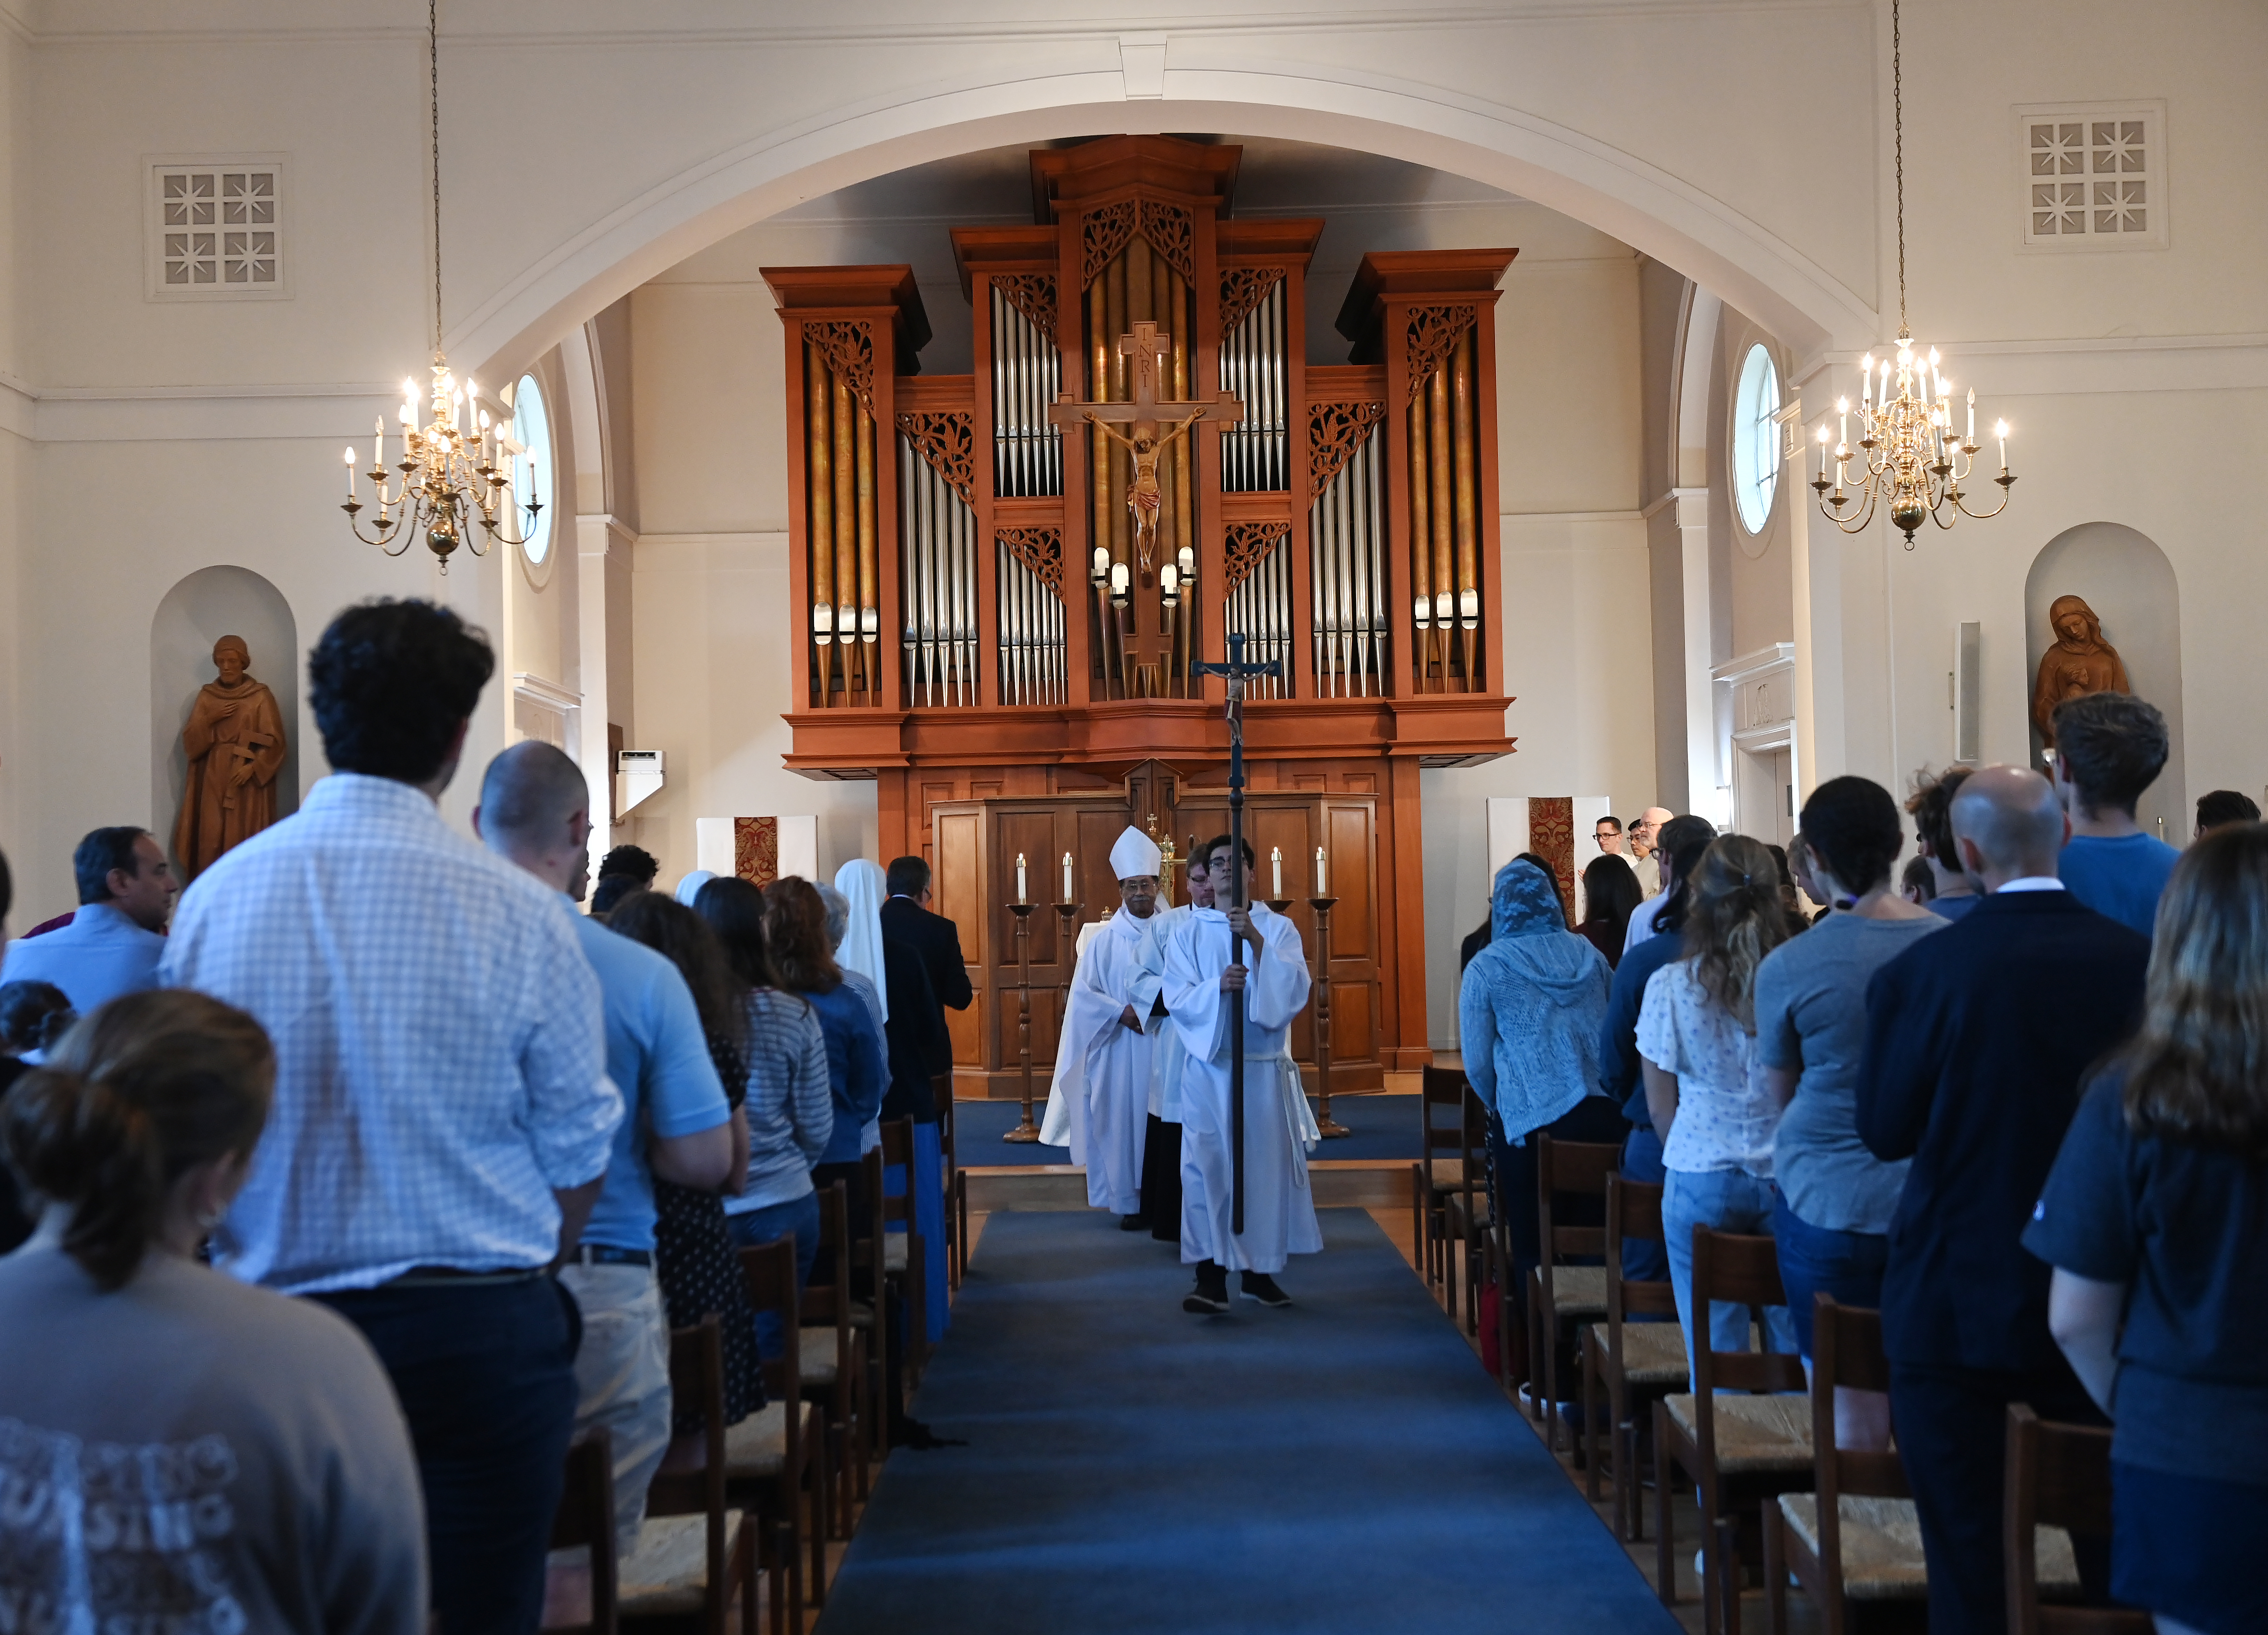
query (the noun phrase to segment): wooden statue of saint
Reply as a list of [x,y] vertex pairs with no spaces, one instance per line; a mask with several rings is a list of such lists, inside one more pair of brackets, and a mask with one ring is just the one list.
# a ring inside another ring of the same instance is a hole
[[228,850],[273,823],[276,814],[275,784],[285,759],[286,743],[280,710],[272,691],[248,674],[249,649],[241,637],[224,635],[212,652],[218,679],[202,687],[181,735],[188,760],[188,780],[174,835],[173,849],[186,880],[193,880]]
[[2054,748],[2052,717],[2056,707],[2065,700],[2102,692],[2132,692],[2129,675],[2116,649],[2103,639],[2100,623],[2088,604],[2079,595],[2063,595],[2052,602],[2048,617],[2057,641],[2042,656],[2036,676],[2031,714],[2045,748]]

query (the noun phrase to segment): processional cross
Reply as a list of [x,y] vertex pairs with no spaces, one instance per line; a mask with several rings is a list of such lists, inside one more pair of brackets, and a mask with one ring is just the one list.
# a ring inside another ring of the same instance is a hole
[[[1143,320],[1116,341],[1116,353],[1129,359],[1132,394],[1126,402],[1082,402],[1066,390],[1049,409],[1050,423],[1068,429],[1091,423],[1130,451],[1135,474],[1126,497],[1141,568],[1146,575],[1152,569],[1163,498],[1156,471],[1164,451],[1202,421],[1233,423],[1243,419],[1241,401],[1225,392],[1208,401],[1160,400],[1158,394],[1162,361],[1170,350],[1170,337],[1151,321]],[[1161,438],[1160,424],[1173,427]]]
[[[1246,683],[1254,677],[1281,674],[1282,661],[1247,662],[1242,658],[1245,637],[1231,632],[1226,638],[1230,656],[1226,663],[1197,662],[1191,667],[1196,674],[1220,674],[1226,684],[1226,716],[1230,737],[1229,805],[1230,817],[1231,896],[1225,910],[1246,908],[1243,894],[1243,705]],[[1241,1236],[1245,1228],[1245,1064],[1244,1043],[1245,994],[1241,989],[1229,994],[1230,1012],[1233,1233]],[[1232,928],[1229,962],[1240,965],[1240,940]]]

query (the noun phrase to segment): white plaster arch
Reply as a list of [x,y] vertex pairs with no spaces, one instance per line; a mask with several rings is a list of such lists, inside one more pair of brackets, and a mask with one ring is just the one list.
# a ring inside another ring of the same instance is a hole
[[1509,106],[1410,82],[1302,64],[1167,70],[1164,99],[1126,100],[1121,72],[1067,72],[968,84],[835,110],[726,149],[655,184],[541,254],[452,328],[446,347],[488,375],[522,367],[593,313],[695,252],[805,199],[923,161],[996,146],[1137,130],[1226,130],[1354,148],[1434,167],[1520,195],[1599,228],[1680,271],[1764,324],[1798,357],[1872,342],[1880,315],[1863,298],[1781,237],[1637,155]]

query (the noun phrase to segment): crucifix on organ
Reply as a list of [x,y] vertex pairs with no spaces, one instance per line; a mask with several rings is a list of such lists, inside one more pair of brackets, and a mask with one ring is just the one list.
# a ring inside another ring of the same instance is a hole
[[[1128,824],[1187,841],[1226,829],[1229,742],[1218,666],[1239,637],[1245,659],[1273,667],[1248,682],[1242,708],[1248,820],[1263,851],[1282,849],[1293,918],[1314,949],[1307,860],[1326,852],[1334,897],[1328,991],[1331,1088],[1354,1090],[1428,1061],[1418,772],[1508,754],[1497,553],[1496,302],[1512,249],[1374,253],[1363,257],[1337,314],[1338,357],[1307,358],[1308,269],[1322,221],[1233,215],[1238,147],[1130,136],[1032,153],[1033,223],[950,232],[974,339],[971,374],[921,374],[929,320],[908,266],[767,268],[787,334],[792,770],[875,782],[880,855],[923,854],[935,869],[937,910],[958,922],[978,1003],[952,1019],[963,1094],[1012,1089],[1018,970],[1007,901],[1016,856],[1074,858],[1072,901],[1094,918],[1115,896],[1107,843]],[[1030,925],[1034,1057],[1053,1060],[1055,1015],[1043,991],[1068,980],[1074,950],[1044,915]]]

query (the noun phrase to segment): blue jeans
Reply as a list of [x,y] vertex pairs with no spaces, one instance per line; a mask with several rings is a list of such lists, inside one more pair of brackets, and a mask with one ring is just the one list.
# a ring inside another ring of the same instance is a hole
[[[1692,1232],[1697,1225],[1735,1234],[1771,1236],[1775,1191],[1770,1182],[1736,1169],[1690,1172],[1670,1169],[1666,1175],[1663,1215],[1671,1282],[1690,1358],[1697,1354],[1692,1296]],[[1721,1353],[1749,1351],[1749,1309],[1729,1302],[1713,1301],[1708,1317],[1708,1348]],[[1794,1330],[1786,1307],[1765,1308],[1765,1342],[1770,1351],[1789,1353],[1794,1351]]]
[[[727,1228],[736,1247],[758,1247],[775,1242],[792,1233],[795,1240],[799,1293],[809,1285],[819,1248],[821,1229],[821,1212],[816,1190],[786,1202],[727,1215]],[[755,1316],[760,1354],[768,1359],[783,1356],[785,1342],[775,1313],[759,1312]]]
[[1798,1351],[1807,1363],[1811,1360],[1815,1295],[1822,1291],[1840,1305],[1879,1311],[1887,1254],[1887,1235],[1813,1226],[1796,1215],[1775,1186],[1772,1234],[1776,1237],[1781,1277],[1787,1297]]
[[[1651,1125],[1632,1128],[1625,1142],[1621,1164],[1621,1174],[1624,1179],[1652,1185],[1662,1185],[1665,1179],[1661,1140]],[[1625,1279],[1659,1283],[1670,1278],[1666,1244],[1646,1239],[1625,1239],[1623,1245],[1622,1272]]]

